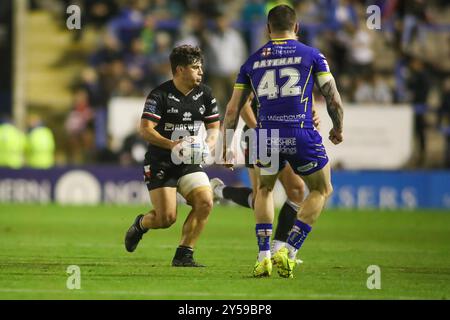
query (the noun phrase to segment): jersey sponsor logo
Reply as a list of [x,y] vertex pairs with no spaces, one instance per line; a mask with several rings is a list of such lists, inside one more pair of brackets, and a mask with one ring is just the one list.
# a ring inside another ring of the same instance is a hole
[[193,96],[193,100],[197,101],[203,94],[203,91]]
[[206,110],[205,106],[202,104],[202,105],[199,109],[200,114],[203,115]]
[[192,119],[191,120],[192,114],[189,112],[185,112],[183,115],[183,119],[181,120],[186,121],[191,121]]
[[306,114],[297,114],[295,115],[276,115],[260,116],[260,121],[269,121],[286,122],[297,121],[306,119]]
[[175,100],[173,101],[180,102],[180,99],[177,98],[171,93],[168,94],[168,99]]
[[171,123],[165,123],[164,130],[167,131],[173,131],[175,129],[175,125]]
[[203,123],[204,122],[198,121],[193,122],[195,123],[183,124],[178,124],[166,123],[164,129],[166,131],[181,131],[198,132],[200,129]]
[[317,161],[313,161],[305,165],[297,167],[297,170],[300,172],[306,172],[318,166],[318,165]]
[[296,64],[300,64],[302,59],[302,57],[289,57],[287,58],[283,58],[271,59],[255,61],[253,65],[253,69],[263,68],[275,66],[279,66]]
[[177,114],[178,114],[179,110],[173,107],[172,107],[166,111],[168,112],[166,113]]

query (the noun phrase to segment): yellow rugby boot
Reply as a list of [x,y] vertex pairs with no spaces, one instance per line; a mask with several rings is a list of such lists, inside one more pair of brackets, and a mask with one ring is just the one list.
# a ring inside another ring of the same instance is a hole
[[264,260],[260,262],[258,260],[255,264],[253,271],[253,276],[256,277],[267,277],[271,276],[272,270],[272,262],[270,258],[264,258]]
[[273,257],[274,264],[276,265],[278,269],[277,269],[279,276],[286,278],[293,278],[293,270],[296,265],[296,260],[294,259],[289,259],[288,254],[288,249],[284,247],[277,251]]

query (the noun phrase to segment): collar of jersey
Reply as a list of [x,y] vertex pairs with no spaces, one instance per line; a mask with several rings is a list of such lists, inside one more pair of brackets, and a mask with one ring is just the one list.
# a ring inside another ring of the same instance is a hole
[[279,41],[292,40],[296,40],[292,38],[275,38],[277,39],[272,39],[269,41]]

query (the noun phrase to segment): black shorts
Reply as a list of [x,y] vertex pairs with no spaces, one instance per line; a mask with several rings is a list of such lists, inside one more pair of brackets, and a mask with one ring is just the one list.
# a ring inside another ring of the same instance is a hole
[[188,174],[196,172],[204,172],[203,168],[197,164],[185,164],[175,165],[169,160],[166,161],[158,159],[151,159],[149,160],[145,160],[144,165],[143,171],[144,177],[144,181],[146,184],[149,191],[155,189],[165,187],[177,187],[178,181],[180,178]]

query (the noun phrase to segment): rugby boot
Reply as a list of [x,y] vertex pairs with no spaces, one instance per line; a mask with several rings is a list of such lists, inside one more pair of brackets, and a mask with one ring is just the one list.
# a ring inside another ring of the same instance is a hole
[[270,277],[272,272],[272,262],[270,258],[264,258],[261,262],[257,261],[256,262],[253,271],[253,276],[256,277]]
[[136,218],[134,222],[128,230],[125,237],[125,246],[127,251],[130,252],[136,251],[135,250],[139,242],[142,238],[143,234],[144,234],[149,230],[143,230],[140,225],[140,219],[145,215],[141,214],[136,217]]

